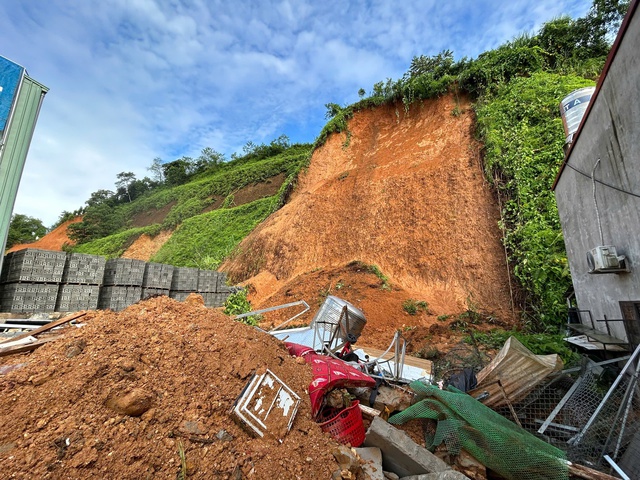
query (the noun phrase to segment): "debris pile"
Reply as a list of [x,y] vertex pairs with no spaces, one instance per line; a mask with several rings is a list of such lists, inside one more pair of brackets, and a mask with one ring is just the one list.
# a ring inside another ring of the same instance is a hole
[[[449,480],[464,479],[485,480],[495,473],[506,479],[551,478],[562,480],[571,477],[611,480],[611,476],[575,462],[561,446],[548,443],[526,431],[544,420],[541,415],[525,416],[520,406],[563,367],[557,355],[536,356],[511,337],[493,361],[476,375],[471,367],[449,377],[447,388],[435,386],[429,361],[405,358],[406,343],[398,331],[386,352],[369,349],[375,358],[351,349],[367,320],[356,315],[360,311],[344,300],[329,320],[318,313],[310,326],[269,332],[243,324],[205,306],[203,298],[193,293],[182,303],[162,295],[139,303],[121,312],[103,311],[79,312],[17,336],[0,351],[0,463],[7,476],[29,478],[158,478],[285,479],[330,478],[337,480],[432,479]],[[594,421],[590,420],[568,444],[578,444]],[[553,421],[564,406],[560,404],[542,426],[562,427]],[[636,419],[629,401],[617,409]],[[510,416],[493,410],[505,404],[509,407]],[[38,347],[28,357],[14,354]],[[620,431],[616,445],[627,444]],[[291,343],[286,337],[311,344]],[[61,325],[77,322],[61,331]],[[402,431],[391,425],[405,424]]]
[[[83,316],[85,327],[66,329],[64,337],[43,346],[28,356],[4,357],[2,365],[25,364],[0,377],[0,459],[5,477],[38,478],[175,478],[178,474],[192,478],[329,478],[337,466],[331,453],[336,444],[312,419],[310,401],[305,392],[312,378],[310,367],[296,363],[280,341],[253,328],[232,320],[220,313],[204,307],[201,297],[193,295],[184,304],[162,296],[131,306],[122,312],[92,311]],[[291,429],[281,442],[272,436],[257,437],[234,420],[229,410],[253,373],[263,374],[268,369],[284,380],[303,399]]]

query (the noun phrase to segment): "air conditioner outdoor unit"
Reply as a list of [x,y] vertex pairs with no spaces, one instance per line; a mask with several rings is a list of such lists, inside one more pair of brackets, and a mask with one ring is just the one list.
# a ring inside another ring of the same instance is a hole
[[609,245],[605,246],[598,246],[587,252],[587,260],[589,268],[589,273],[614,273],[622,271],[628,271],[625,260],[625,256],[618,256],[616,250],[615,246]]

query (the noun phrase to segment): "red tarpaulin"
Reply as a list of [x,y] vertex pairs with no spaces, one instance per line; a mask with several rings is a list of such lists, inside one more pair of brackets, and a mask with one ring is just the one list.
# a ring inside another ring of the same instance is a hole
[[291,355],[304,358],[306,362],[312,366],[313,379],[309,387],[309,394],[312,406],[312,412],[315,417],[318,414],[322,406],[322,401],[326,393],[338,387],[375,387],[375,380],[355,368],[340,360],[324,355],[317,354],[312,348],[294,343],[284,342]]

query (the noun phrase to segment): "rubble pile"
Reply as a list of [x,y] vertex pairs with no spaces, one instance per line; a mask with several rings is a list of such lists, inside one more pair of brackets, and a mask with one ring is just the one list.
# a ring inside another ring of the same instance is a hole
[[[122,312],[90,311],[81,320],[86,324],[81,328],[67,327],[63,338],[47,344],[27,356],[15,355],[0,359],[0,366],[17,365],[15,369],[0,376],[0,462],[5,477],[27,478],[330,478],[337,466],[331,452],[337,444],[312,420],[310,401],[306,392],[312,377],[310,367],[296,362],[279,340],[204,307],[201,296],[193,295],[183,303],[164,297],[156,297],[131,306]],[[257,437],[233,419],[230,409],[253,373],[263,373],[267,368],[284,380],[303,400],[290,432],[280,441],[273,436]]]

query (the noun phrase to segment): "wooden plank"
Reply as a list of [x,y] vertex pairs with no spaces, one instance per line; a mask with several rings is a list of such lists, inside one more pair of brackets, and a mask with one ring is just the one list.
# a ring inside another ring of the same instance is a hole
[[364,416],[365,416],[372,419],[373,418],[377,416],[380,416],[381,412],[380,411],[370,407],[364,405],[360,403],[358,404],[359,408]]
[[47,343],[55,340],[61,337],[61,335],[53,336],[27,344],[14,346],[10,347],[6,347],[0,350],[0,357],[8,356],[14,354],[28,352],[34,350],[39,347]]
[[7,342],[12,341],[18,340],[30,336],[34,336],[38,334],[43,332],[48,331],[54,328],[86,315],[86,312],[80,312],[68,316],[56,321],[48,323],[48,324],[36,329],[17,336],[0,341],[0,345]]
[[566,461],[569,470],[569,474],[576,477],[586,480],[620,480],[618,478],[582,465],[576,464],[569,461]]
[[[407,354],[405,357],[405,365],[411,366],[417,368],[424,370],[429,374],[433,373],[432,372],[432,362],[428,360],[418,358]],[[384,354],[384,350],[381,350],[364,346],[359,345],[351,347],[356,349],[361,348],[372,360],[378,358]],[[388,360],[392,359],[394,356],[393,350],[392,350],[382,357],[383,359]]]

